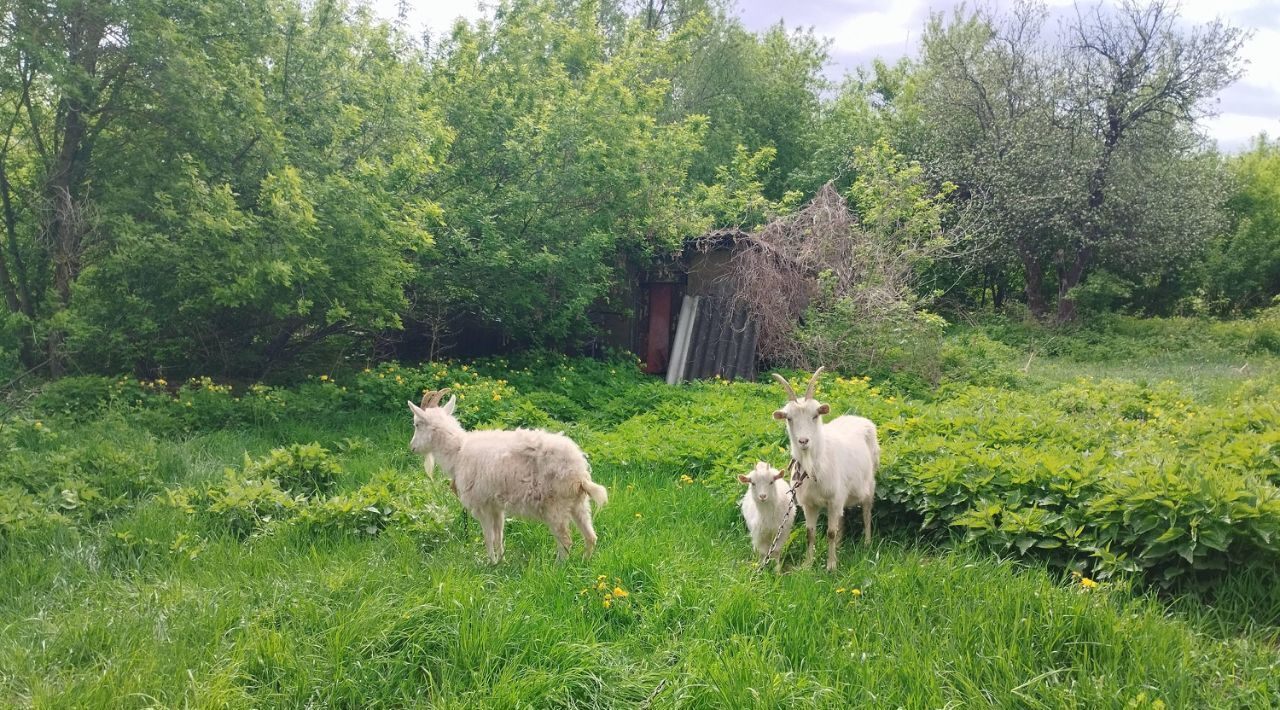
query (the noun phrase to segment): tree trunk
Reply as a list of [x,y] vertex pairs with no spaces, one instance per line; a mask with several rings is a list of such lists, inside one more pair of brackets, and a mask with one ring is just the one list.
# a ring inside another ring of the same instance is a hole
[[1073,298],[1069,295],[1070,291],[1081,283],[1085,270],[1087,259],[1086,250],[1081,249],[1077,254],[1072,263],[1058,269],[1058,279],[1059,283],[1056,320],[1059,325],[1074,322],[1078,316],[1077,306]]
[[1033,316],[1038,319],[1042,319],[1048,312],[1048,306],[1043,294],[1043,268],[1035,257],[1024,252],[1021,256],[1024,265],[1025,275],[1025,290],[1028,308]]
[[23,314],[29,320],[20,338],[20,359],[26,368],[36,368],[34,335],[32,331],[35,321],[35,316],[27,273],[17,244],[17,217],[11,201],[11,189],[4,167],[0,164],[0,203],[2,204],[8,250],[13,262],[15,273],[10,272],[4,245],[0,245],[0,277],[5,293],[6,304],[11,312]]

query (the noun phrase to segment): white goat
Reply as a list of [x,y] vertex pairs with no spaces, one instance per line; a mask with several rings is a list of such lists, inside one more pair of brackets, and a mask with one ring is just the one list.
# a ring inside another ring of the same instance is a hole
[[[754,549],[760,558],[760,567],[765,566],[771,556],[775,556],[777,561],[776,572],[782,572],[782,547],[789,536],[795,519],[795,512],[789,493],[790,486],[783,480],[783,473],[763,461],[758,461],[750,475],[739,475],[738,480],[750,486],[741,501],[741,509],[751,537]],[[774,548],[775,537],[778,544]]]
[[489,560],[496,565],[504,556],[504,530],[506,513],[546,523],[558,541],[557,560],[565,560],[572,543],[570,520],[577,526],[585,542],[585,559],[590,557],[597,541],[592,522],[591,500],[601,507],[607,502],[607,489],[591,480],[589,465],[582,450],[567,436],[539,430],[489,431],[466,432],[453,416],[457,398],[452,396],[442,408],[438,403],[447,390],[426,393],[420,407],[409,402],[416,426],[409,448],[420,455],[434,457],[464,507],[479,521],[484,534]]
[[794,474],[792,480],[798,502],[803,509],[807,533],[806,565],[813,563],[817,518],[825,508],[827,514],[828,571],[835,570],[844,509],[853,505],[862,505],[864,540],[869,544],[871,535],[871,518],[875,489],[875,474],[881,460],[875,424],[863,417],[840,416],[824,424],[821,417],[830,411],[829,406],[814,400],[814,389],[823,367],[819,367],[810,379],[804,397],[798,398],[788,381],[779,375],[774,375],[787,391],[789,401],[772,415],[775,419],[786,420],[792,458],[797,462],[801,473]]

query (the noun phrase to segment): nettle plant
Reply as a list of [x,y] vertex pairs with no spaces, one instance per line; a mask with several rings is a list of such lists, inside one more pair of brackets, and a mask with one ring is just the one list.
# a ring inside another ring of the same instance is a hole
[[1194,405],[1172,383],[1146,387],[1115,382],[1081,380],[1042,393],[970,386],[913,414],[907,410],[884,424],[886,457],[879,493],[900,515],[915,519],[923,529],[960,531],[966,538],[1007,550],[1048,557],[1064,565],[1093,569],[1097,577],[1133,571],[1165,585],[1191,574],[1251,563],[1276,564],[1280,549],[1280,415],[1274,388],[1222,406]]

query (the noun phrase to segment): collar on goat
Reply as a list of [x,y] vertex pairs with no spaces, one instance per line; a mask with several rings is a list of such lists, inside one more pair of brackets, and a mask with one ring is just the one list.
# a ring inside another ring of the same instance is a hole
[[424,392],[420,405],[422,409],[438,407],[441,399],[450,392],[450,388],[445,388],[434,391],[429,390]]

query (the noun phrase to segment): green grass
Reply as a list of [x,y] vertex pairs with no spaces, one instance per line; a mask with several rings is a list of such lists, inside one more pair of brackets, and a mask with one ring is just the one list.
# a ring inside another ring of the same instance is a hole
[[[420,462],[408,452],[409,415],[379,407],[315,407],[295,417],[224,429],[142,431],[155,418],[109,408],[91,416],[46,419],[38,433],[20,417],[5,438],[16,453],[39,450],[48,435],[153,453],[154,481],[96,518],[65,510],[69,523],[0,538],[0,706],[69,707],[851,707],[1273,707],[1280,703],[1280,575],[1266,565],[1230,570],[1159,592],[1140,577],[1115,577],[1090,590],[1051,558],[1003,556],[953,534],[921,533],[891,505],[882,506],[871,546],[846,536],[837,573],[798,568],[804,529],[793,535],[783,576],[755,569],[729,477],[738,459],[775,451],[781,435],[767,413],[778,393],[744,383],[666,390],[624,373],[614,394],[600,383],[613,366],[570,361],[564,378],[511,374],[513,388],[551,392],[540,400],[581,413],[579,422],[550,422],[582,441],[611,500],[595,517],[601,543],[593,560],[556,564],[552,535],[540,523],[508,522],[506,562],[486,565],[480,533],[439,479],[425,486],[418,504],[445,507],[444,529],[395,525],[375,536],[318,531],[299,524],[272,524],[245,538],[167,503],[166,490],[215,485],[229,468],[288,443],[319,441],[343,467],[337,491],[345,494],[389,474],[411,482],[422,478]],[[1195,357],[1126,363],[1037,359],[1019,386],[1035,394],[1095,373],[1124,382],[1180,380],[1198,404],[1231,403],[1241,388],[1267,388],[1266,380],[1197,367]],[[889,420],[962,401],[943,390],[934,402],[898,402],[848,386],[851,397]],[[471,400],[492,407],[516,398],[513,390],[488,388]],[[290,408],[338,391],[306,388]],[[1140,421],[1130,422],[1135,440],[1157,426]],[[528,416],[527,407],[514,405],[494,418]],[[904,445],[887,426],[885,449]],[[500,377],[505,363],[488,363],[485,372]],[[1066,434],[1044,446],[1071,448]],[[686,409],[698,424],[671,420]],[[1014,371],[1023,364],[1012,356],[1000,366]]]
[[[1087,591],[1064,574],[998,560],[981,551],[919,543],[907,535],[881,536],[869,547],[847,540],[838,573],[792,569],[781,577],[756,571],[731,502],[707,486],[599,467],[595,477],[611,488],[611,502],[597,517],[602,543],[593,561],[555,564],[552,539],[543,526],[510,522],[508,561],[495,568],[483,563],[478,527],[459,518],[442,541],[392,531],[376,539],[312,536],[291,528],[244,541],[210,534],[197,554],[170,551],[164,543],[138,553],[117,549],[96,531],[5,546],[0,563],[0,696],[6,704],[60,707],[232,706],[401,706],[473,707],[766,706],[939,706],[1104,707],[1159,699],[1171,707],[1265,706],[1280,696],[1280,673],[1274,647],[1262,632],[1214,636],[1201,609],[1178,613],[1120,583]],[[219,432],[174,442],[192,479],[212,478],[243,451],[325,434],[313,426],[277,431],[278,439]],[[376,458],[406,468],[401,417],[385,416],[347,424],[341,433],[370,439],[349,468],[366,470]],[[169,543],[191,525],[181,513],[151,501],[108,527]],[[599,574],[630,594],[607,610],[595,585]],[[800,545],[793,542],[788,560],[794,566]]]

